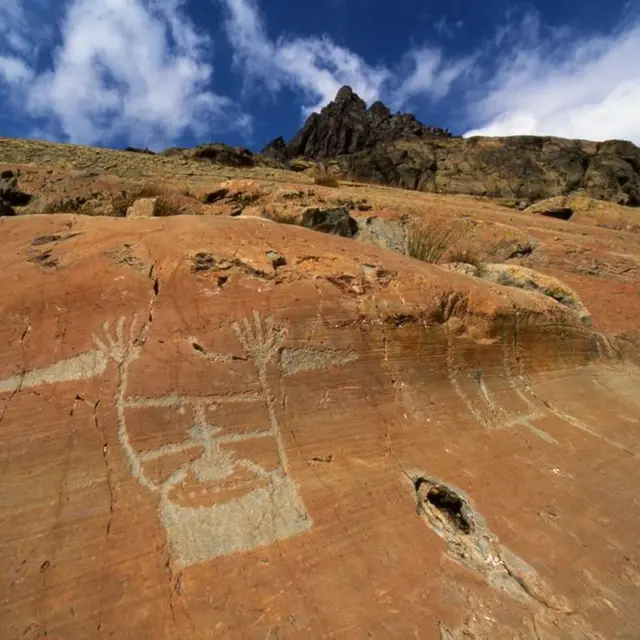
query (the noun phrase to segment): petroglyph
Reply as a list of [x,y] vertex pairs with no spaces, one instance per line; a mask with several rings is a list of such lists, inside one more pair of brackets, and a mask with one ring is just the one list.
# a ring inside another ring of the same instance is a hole
[[[277,405],[269,384],[268,367],[277,367],[285,375],[346,364],[358,358],[352,351],[309,346],[283,348],[286,330],[269,317],[263,320],[257,312],[252,317],[230,325],[245,355],[230,355],[206,349],[192,338],[194,349],[203,358],[220,363],[254,362],[258,391],[239,389],[228,393],[206,396],[175,393],[153,398],[129,394],[129,374],[131,366],[142,358],[150,324],[139,326],[135,317],[129,323],[121,317],[113,328],[105,321],[101,335],[92,335],[94,350],[41,369],[14,376],[0,382],[0,392],[15,392],[23,388],[102,376],[111,361],[117,368],[118,384],[114,399],[118,439],[133,477],[145,489],[157,495],[159,519],[165,530],[172,559],[176,566],[185,567],[220,556],[268,545],[308,530],[312,523],[298,490],[288,472],[288,462],[276,411]],[[190,423],[181,442],[168,443],[151,450],[137,450],[131,440],[129,421],[133,412],[159,409],[189,417]],[[220,407],[231,404],[255,405],[255,415],[263,414],[264,426],[250,425],[244,433],[230,432],[222,425],[211,421]],[[264,464],[235,449],[242,444],[272,441],[277,455],[276,466]],[[183,487],[189,483],[200,485],[209,502],[195,506],[185,506]],[[158,475],[153,473],[153,465],[167,460],[171,472]]]
[[506,330],[502,333],[500,342],[502,351],[502,377],[512,393],[511,403],[520,404],[520,409],[507,409],[498,402],[491,392],[482,370],[472,367],[467,362],[458,363],[458,356],[453,335],[447,334],[447,350],[446,359],[450,381],[455,391],[477,422],[487,429],[498,429],[524,427],[550,444],[557,444],[556,440],[546,432],[535,426],[534,421],[548,415],[543,403],[537,399],[526,382],[521,367],[518,338],[518,328],[516,324],[513,335],[509,335]]
[[326,348],[304,347],[299,348],[288,348],[282,349],[280,356],[280,364],[284,375],[292,375],[299,372],[316,370],[333,366],[340,366],[353,362],[359,358],[353,350],[343,350]]
[[85,380],[104,374],[109,361],[101,351],[96,350],[81,354],[75,357],[63,360],[47,367],[27,372],[21,375],[15,375],[4,380],[0,381],[0,393],[14,392],[20,389],[25,389],[62,382]]
[[[551,415],[581,431],[599,439],[618,449],[635,456],[636,452],[630,450],[624,445],[600,433],[573,416],[562,411],[547,401],[538,396],[523,369],[519,341],[520,326],[519,319],[516,313],[514,327],[515,333],[511,351],[513,358],[511,369],[516,375],[510,375],[509,379],[515,391],[531,409],[531,414],[522,418],[519,423],[525,426],[545,440],[556,445],[557,441],[548,434],[531,424],[532,420],[545,416]],[[596,334],[595,341],[599,357],[605,361],[613,356],[607,352],[603,354],[600,345],[610,346],[608,340],[600,334]],[[508,352],[507,347],[509,343],[505,340],[502,345],[505,350],[505,363],[508,362]],[[505,368],[510,371],[509,366],[505,364]]]
[[[270,544],[309,529],[312,524],[294,483],[287,473],[287,459],[274,404],[274,399],[268,385],[267,366],[276,360],[286,332],[269,317],[263,322],[258,314],[254,314],[252,325],[248,320],[231,325],[248,359],[254,363],[260,388],[260,393],[241,391],[224,395],[201,397],[172,394],[161,397],[149,398],[128,395],[128,373],[130,365],[140,357],[140,350],[130,336],[126,339],[122,332],[107,338],[106,354],[119,366],[120,382],[116,400],[118,435],[132,474],[143,487],[159,494],[159,518],[166,531],[173,560],[179,566],[184,567],[219,556]],[[130,442],[126,410],[153,407],[175,410],[182,414],[190,412],[192,423],[183,442],[163,446],[155,450],[136,452]],[[209,415],[225,403],[252,403],[266,407],[267,423],[263,429],[240,434],[225,434],[223,426],[210,423]],[[175,491],[190,478],[204,485],[208,493],[214,496],[232,483],[238,468],[247,471],[255,478],[255,486],[246,486],[242,495],[210,505],[184,506]],[[229,444],[272,438],[278,453],[278,466],[274,469],[266,469],[256,462],[237,455]],[[201,450],[200,454],[176,467],[165,480],[153,480],[145,471],[145,464],[189,450]],[[217,354],[201,348],[197,350],[209,359],[219,362],[233,362],[233,358],[224,354]]]

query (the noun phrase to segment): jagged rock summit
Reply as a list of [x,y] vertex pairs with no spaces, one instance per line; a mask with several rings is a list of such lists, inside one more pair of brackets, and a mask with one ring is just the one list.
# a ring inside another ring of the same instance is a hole
[[263,153],[272,157],[306,157],[316,159],[332,158],[346,154],[351,154],[370,149],[378,144],[401,139],[431,139],[435,137],[451,137],[447,130],[424,125],[411,114],[394,114],[380,101],[375,102],[368,109],[365,102],[348,86],[344,86],[338,92],[334,101],[325,106],[320,113],[311,114],[301,129],[286,147],[286,154],[283,154],[283,138],[278,138],[265,147]]
[[369,106],[347,86],[340,89],[335,99],[318,113],[313,113],[288,145],[280,137],[268,144],[263,153],[282,162],[299,157],[322,161],[335,160],[345,177],[417,190],[447,194],[465,194],[495,198],[510,206],[524,208],[540,200],[553,197],[579,194],[628,206],[640,206],[640,149],[630,142],[617,140],[598,142],[538,136],[484,137],[462,138],[451,135],[448,130],[421,124],[413,114],[394,114],[380,101]]

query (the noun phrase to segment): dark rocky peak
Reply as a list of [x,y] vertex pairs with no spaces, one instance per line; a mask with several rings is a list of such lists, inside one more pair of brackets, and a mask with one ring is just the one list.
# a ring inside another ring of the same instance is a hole
[[279,136],[270,142],[262,149],[261,154],[278,162],[284,162],[287,158],[287,145],[283,137]]
[[376,101],[371,105],[369,109],[369,113],[374,117],[378,119],[385,119],[392,116],[390,109],[380,101]]
[[301,129],[287,146],[287,156],[290,158],[302,156],[314,159],[323,159],[356,153],[373,147],[380,143],[386,143],[408,138],[419,138],[450,137],[449,131],[423,125],[411,114],[393,114],[382,102],[376,101],[368,110],[366,103],[348,86],[344,86],[338,92],[334,101],[325,106],[320,113],[314,113],[307,120]]
[[366,110],[366,103],[353,91],[351,87],[344,85],[337,93],[333,103],[330,104],[343,106],[344,105],[352,106],[360,110]]

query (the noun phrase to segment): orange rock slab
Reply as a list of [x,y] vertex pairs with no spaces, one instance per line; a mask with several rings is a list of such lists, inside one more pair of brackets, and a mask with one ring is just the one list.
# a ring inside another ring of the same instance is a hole
[[0,635],[4,638],[292,638],[296,637],[373,638],[628,638],[640,635],[639,467],[640,375],[601,335],[590,332],[571,311],[543,296],[480,281],[373,247],[265,220],[179,217],[164,220],[89,218],[61,215],[6,219],[1,228],[3,285],[0,291]]

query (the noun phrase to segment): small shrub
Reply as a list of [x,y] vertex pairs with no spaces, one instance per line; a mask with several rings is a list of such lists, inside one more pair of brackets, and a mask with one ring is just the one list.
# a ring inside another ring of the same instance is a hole
[[72,213],[79,212],[82,208],[86,201],[86,198],[82,197],[75,197],[77,198],[61,199],[46,204],[44,207],[42,212],[46,214],[61,213]]
[[335,176],[331,174],[323,167],[318,167],[314,174],[314,184],[322,186],[330,187],[335,188],[339,187],[339,183]]
[[154,217],[165,217],[183,215],[184,211],[182,207],[171,200],[163,196],[159,196],[156,201],[154,211]]
[[429,263],[438,263],[449,248],[460,239],[460,230],[443,221],[432,220],[427,222],[415,221],[409,225],[407,243],[407,256]]

